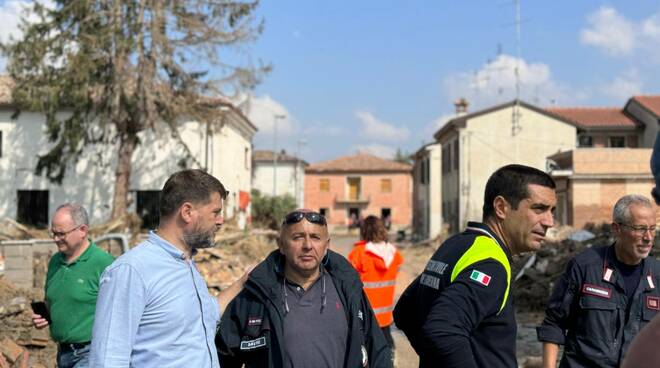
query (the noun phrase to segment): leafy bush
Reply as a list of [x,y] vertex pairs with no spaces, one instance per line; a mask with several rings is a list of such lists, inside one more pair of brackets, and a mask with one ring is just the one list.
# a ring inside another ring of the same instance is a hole
[[253,223],[261,225],[275,230],[279,229],[281,222],[286,214],[296,209],[296,202],[294,198],[288,194],[280,196],[273,196],[263,195],[257,190],[252,190],[252,217]]

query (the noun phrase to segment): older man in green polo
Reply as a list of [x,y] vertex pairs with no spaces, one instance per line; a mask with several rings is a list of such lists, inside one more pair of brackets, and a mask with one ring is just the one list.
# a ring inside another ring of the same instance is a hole
[[86,210],[78,204],[66,203],[57,208],[52,220],[50,233],[60,251],[53,255],[49,263],[45,288],[46,301],[51,317],[50,323],[42,316],[35,313],[32,317],[33,325],[39,329],[50,326],[51,336],[58,344],[57,364],[59,368],[87,368],[100,275],[114,260],[112,256],[99,248],[88,238],[89,221]]

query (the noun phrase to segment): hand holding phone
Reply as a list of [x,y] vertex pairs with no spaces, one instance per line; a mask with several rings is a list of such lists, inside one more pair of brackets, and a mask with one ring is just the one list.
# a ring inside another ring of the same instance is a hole
[[[50,314],[46,305],[44,302],[34,301],[30,304],[35,315],[33,318],[33,324],[38,328],[42,328],[46,326],[51,323],[51,319]],[[39,319],[45,319],[46,323]],[[34,318],[38,315],[40,318]]]

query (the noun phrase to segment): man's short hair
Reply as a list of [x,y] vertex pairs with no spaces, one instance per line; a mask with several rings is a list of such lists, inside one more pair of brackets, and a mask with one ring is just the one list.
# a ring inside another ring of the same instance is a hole
[[170,176],[166,182],[160,194],[160,209],[159,211],[161,219],[170,217],[180,208],[183,203],[188,202],[195,204],[208,203],[213,193],[219,193],[222,199],[226,199],[227,195],[227,191],[223,185],[218,179],[202,170],[196,169],[189,169],[177,172]]
[[88,213],[82,205],[72,202],[67,202],[57,207],[55,211],[56,212],[62,209],[66,209],[70,216],[76,226],[89,225],[89,220]]
[[631,217],[629,208],[632,204],[636,204],[651,208],[653,207],[651,201],[647,198],[641,195],[632,194],[630,195],[626,195],[622,197],[618,200],[614,206],[612,219],[614,223],[630,225]]
[[362,239],[368,242],[373,242],[377,243],[382,242],[386,242],[388,239],[388,233],[386,228],[382,220],[374,215],[370,215],[363,220],[360,228],[360,232]]
[[533,184],[555,189],[556,187],[555,182],[549,174],[535,168],[518,164],[511,164],[502,167],[493,173],[487,181],[484,198],[483,211],[483,219],[485,220],[494,215],[494,211],[493,202],[497,196],[501,196],[516,210],[520,201],[529,197],[528,185]]

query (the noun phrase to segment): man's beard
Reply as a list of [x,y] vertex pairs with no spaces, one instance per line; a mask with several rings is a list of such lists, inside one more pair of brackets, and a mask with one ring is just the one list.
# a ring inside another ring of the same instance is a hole
[[197,249],[210,248],[215,246],[215,231],[212,229],[208,231],[202,231],[197,229],[192,233],[183,235],[183,239],[186,244],[192,249]]

